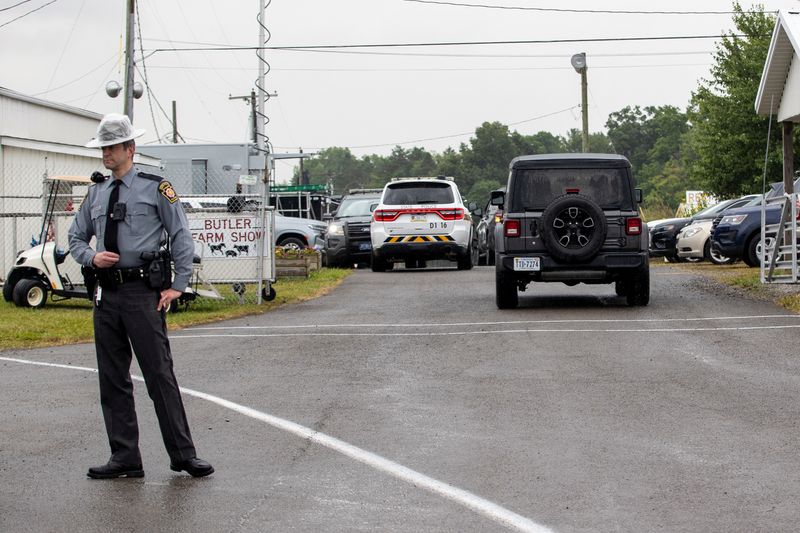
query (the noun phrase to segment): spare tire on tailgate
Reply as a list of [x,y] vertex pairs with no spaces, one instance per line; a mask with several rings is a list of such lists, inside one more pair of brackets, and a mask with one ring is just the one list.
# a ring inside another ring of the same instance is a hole
[[600,206],[587,196],[572,193],[568,193],[554,199],[542,213],[541,226],[541,231],[544,244],[553,257],[564,262],[580,262],[589,260],[597,254],[604,243],[607,231],[606,219]]

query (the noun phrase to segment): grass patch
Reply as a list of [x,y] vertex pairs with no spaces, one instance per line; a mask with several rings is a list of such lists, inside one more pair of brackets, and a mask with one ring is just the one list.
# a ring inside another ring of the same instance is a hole
[[800,285],[782,284],[777,283],[767,284],[762,284],[760,280],[760,269],[749,267],[743,263],[739,262],[729,265],[714,265],[708,262],[692,263],[662,263],[656,260],[655,265],[674,267],[708,277],[726,285],[738,288],[759,298],[770,300],[790,311],[800,313]]
[[[2,301],[0,307],[0,350],[32,348],[93,341],[92,307],[88,300],[70,299],[58,302],[48,301],[43,309],[18,308],[13,303]],[[167,319],[170,330],[249,315],[263,314],[285,304],[300,302],[315,298],[325,294],[340,284],[352,271],[344,269],[326,268],[312,272],[308,279],[281,278],[273,285],[277,294],[275,300],[257,305],[254,299],[255,285],[248,286],[249,303],[240,304],[226,295],[230,294],[230,287],[221,286],[217,289],[227,298],[223,301],[200,298],[191,304],[188,310],[169,314]]]

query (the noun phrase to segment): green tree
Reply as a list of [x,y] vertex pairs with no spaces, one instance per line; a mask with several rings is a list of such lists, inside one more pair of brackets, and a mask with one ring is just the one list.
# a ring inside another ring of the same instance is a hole
[[[607,134],[601,132],[589,133],[589,151],[592,153],[615,153]],[[576,128],[573,128],[568,131],[564,141],[562,152],[574,153],[578,153],[582,152],[582,131]]]
[[684,190],[698,187],[689,179],[682,161],[683,139],[689,129],[688,121],[685,113],[673,106],[648,106],[644,108],[630,106],[610,114],[606,124],[608,135],[617,153],[624,155],[631,161],[632,169],[638,185],[643,189],[646,203],[659,205],[665,210],[675,210],[682,199]]
[[[357,159],[348,148],[334,147],[321,150],[315,157],[305,161],[304,168],[309,177],[309,184],[325,184],[332,182],[335,193],[342,193],[352,188],[362,188],[368,186],[371,175],[371,169],[368,161]],[[295,170],[293,183],[298,183],[299,171]]]
[[[733,3],[735,31],[728,34],[717,45],[710,79],[704,80],[693,94],[688,112],[692,128],[687,137],[692,156],[688,161],[689,175],[702,183],[705,189],[719,197],[731,197],[759,191],[761,187],[769,118],[758,116],[754,110],[754,104],[774,25],[774,18],[763,11],[763,6],[755,6],[749,11],[743,11],[739,3]],[[767,175],[769,181],[781,179],[780,135],[773,135],[769,141]]]

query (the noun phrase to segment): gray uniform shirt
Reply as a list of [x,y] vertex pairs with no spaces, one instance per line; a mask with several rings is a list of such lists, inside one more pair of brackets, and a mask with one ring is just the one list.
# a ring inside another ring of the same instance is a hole
[[[120,259],[116,268],[133,268],[149,263],[140,257],[142,252],[154,252],[159,251],[165,229],[170,239],[170,249],[175,267],[175,274],[171,288],[184,292],[191,278],[194,245],[188,223],[182,205],[169,182],[150,179],[137,176],[138,171],[134,167],[121,178],[119,201],[126,204],[126,218],[118,225],[118,241]],[[108,203],[114,177],[101,183],[90,186],[88,194],[75,217],[68,233],[70,252],[75,260],[83,266],[91,266],[94,255],[100,251],[105,251],[104,238]],[[90,247],[92,236],[96,237],[97,252]]]

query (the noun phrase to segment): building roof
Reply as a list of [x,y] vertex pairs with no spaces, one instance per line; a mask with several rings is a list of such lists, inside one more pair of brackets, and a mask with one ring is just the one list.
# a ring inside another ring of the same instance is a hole
[[101,120],[103,115],[98,113],[62,104],[40,99],[20,93],[4,87],[0,86],[0,96],[5,96],[14,99],[53,109],[58,110],[92,119]]
[[[777,17],[755,104],[755,109],[758,115],[779,114],[779,120],[799,119],[795,116],[789,116],[781,117],[780,109],[788,104],[793,108],[797,108],[800,103],[800,95],[796,91],[786,90],[789,83],[793,60],[800,50],[800,13],[780,11]],[[782,102],[784,96],[793,102]],[[799,69],[800,65],[795,65],[794,69]]]

